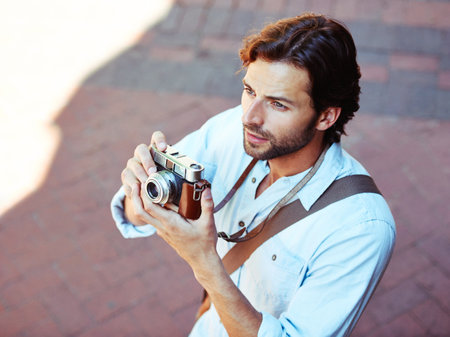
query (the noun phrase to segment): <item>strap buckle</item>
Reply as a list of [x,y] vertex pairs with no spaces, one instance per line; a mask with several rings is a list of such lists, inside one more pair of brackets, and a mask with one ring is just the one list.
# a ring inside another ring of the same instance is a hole
[[211,185],[203,180],[201,180],[194,183],[194,190],[193,197],[194,201],[198,201],[201,199],[201,195],[204,190]]

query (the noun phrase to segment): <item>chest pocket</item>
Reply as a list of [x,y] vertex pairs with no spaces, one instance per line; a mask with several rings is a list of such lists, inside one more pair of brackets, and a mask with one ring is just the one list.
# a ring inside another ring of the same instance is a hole
[[286,310],[290,302],[301,282],[301,275],[305,265],[305,261],[289,250],[276,235],[259,247],[251,256],[242,267],[239,283],[239,287],[244,294],[257,310],[267,312],[277,317]]

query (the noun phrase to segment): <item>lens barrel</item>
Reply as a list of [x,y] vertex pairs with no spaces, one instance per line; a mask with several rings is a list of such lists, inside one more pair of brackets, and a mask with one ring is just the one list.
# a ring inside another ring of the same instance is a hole
[[173,173],[166,170],[162,170],[155,173],[151,173],[145,184],[145,191],[150,200],[154,203],[162,204],[163,205],[169,202],[173,203],[178,204],[181,193],[182,183],[181,179]]

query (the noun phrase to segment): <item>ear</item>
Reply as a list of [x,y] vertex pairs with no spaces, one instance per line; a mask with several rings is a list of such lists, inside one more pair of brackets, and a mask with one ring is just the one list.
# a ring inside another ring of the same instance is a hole
[[330,107],[323,111],[320,115],[316,125],[316,129],[320,131],[324,131],[331,127],[337,120],[339,117],[341,112],[341,108],[339,107]]

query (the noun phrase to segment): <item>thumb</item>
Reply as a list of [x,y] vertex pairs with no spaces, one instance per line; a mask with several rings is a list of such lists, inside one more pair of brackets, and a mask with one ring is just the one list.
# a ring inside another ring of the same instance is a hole
[[202,193],[201,202],[201,215],[199,219],[200,220],[205,220],[207,221],[213,217],[214,202],[213,201],[211,192],[210,188],[206,188]]

